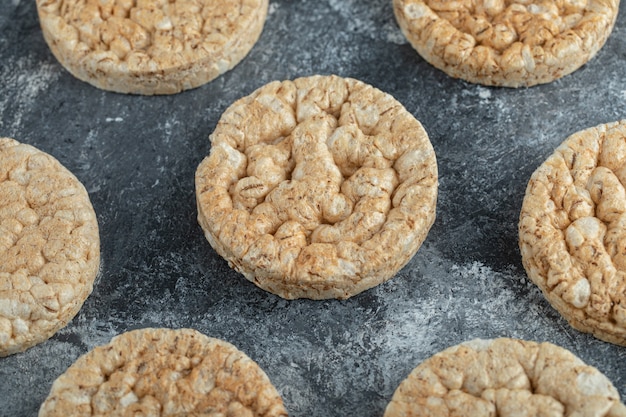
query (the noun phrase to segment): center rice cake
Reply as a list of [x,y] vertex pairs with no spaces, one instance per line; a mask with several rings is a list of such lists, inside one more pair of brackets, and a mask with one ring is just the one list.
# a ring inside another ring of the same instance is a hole
[[344,299],[390,279],[407,263],[420,247],[435,219],[438,179],[435,153],[424,128],[401,104],[388,94],[355,79],[319,75],[288,81],[269,83],[231,105],[222,116],[210,138],[211,152],[199,165],[195,179],[199,223],[212,247],[234,268],[259,287],[285,298]]

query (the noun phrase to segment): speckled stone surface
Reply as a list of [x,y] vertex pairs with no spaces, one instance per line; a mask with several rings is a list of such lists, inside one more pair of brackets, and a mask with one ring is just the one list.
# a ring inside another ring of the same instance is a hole
[[[517,222],[526,184],[532,172],[572,132],[626,117],[626,4],[621,5],[616,27],[604,48],[592,61],[573,74],[550,84],[519,90],[487,88],[452,79],[424,62],[403,38],[395,22],[390,1],[360,0],[272,0],[264,32],[250,54],[234,69],[205,86],[176,95],[156,97],[130,96],[101,91],[72,77],[55,60],[41,36],[34,1],[8,0],[0,2],[0,134],[35,146],[55,156],[83,182],[89,192],[100,223],[103,267],[93,292],[76,318],[49,341],[16,355],[0,359],[0,416],[35,416],[53,381],[81,354],[121,332],[147,326],[190,327],[232,343],[261,365],[281,394],[291,416],[381,416],[396,387],[420,361],[445,348],[473,338],[513,337],[551,342],[568,349],[603,372],[626,398],[626,349],[575,331],[553,310],[523,272],[517,242]],[[196,167],[209,150],[208,136],[227,105],[271,80],[289,79],[318,73],[355,77],[393,95],[425,125],[437,154],[440,178],[437,220],[420,251],[393,280],[345,301],[287,301],[257,288],[231,269],[208,245],[197,222],[193,178]]]

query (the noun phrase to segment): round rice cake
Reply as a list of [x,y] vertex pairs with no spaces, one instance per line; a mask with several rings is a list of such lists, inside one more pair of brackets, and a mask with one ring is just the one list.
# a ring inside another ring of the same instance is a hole
[[76,177],[51,156],[33,147],[8,138],[0,138],[0,356],[6,356],[21,351],[46,340],[63,327],[75,316],[90,293],[99,268],[100,251],[97,219],[85,188]]
[[454,0],[393,0],[395,16],[402,31],[413,47],[426,61],[451,76],[475,83],[492,86],[519,87],[547,83],[573,72],[591,59],[604,44],[612,30],[618,12],[619,0]]
[[358,80],[333,76],[314,76],[268,84],[236,102],[225,111],[212,135],[210,155],[201,162],[196,173],[196,191],[199,221],[210,244],[230,265],[259,287],[285,298],[344,299],[379,284],[395,275],[417,251],[434,221],[438,182],[435,153],[423,126],[393,97]]
[[626,189],[626,119],[584,130],[569,136],[531,176],[522,205],[519,222],[519,243],[524,267],[529,277],[541,290],[552,306],[577,329],[609,342],[626,346]]
[[254,417],[287,417],[281,397],[264,372],[255,362],[231,344],[221,340],[208,337],[192,329],[146,328],[123,333],[113,338],[109,344],[97,347],[79,358],[66,371],[54,381],[49,395],[40,408],[39,417],[98,416],[231,416]]
[[213,1],[208,0],[36,0],[43,35],[55,57],[74,76],[99,88],[122,93],[145,94],[171,94],[197,87],[212,80],[232,68],[243,59],[259,38],[267,15],[268,0]]
[[454,346],[436,354],[417,366],[398,387],[386,409],[384,417],[451,416],[480,417],[486,416],[547,417],[577,416],[584,417],[626,417],[626,407],[620,402],[619,393],[608,379],[594,367],[587,365],[569,351],[549,343],[539,343],[514,339],[501,338],[490,340],[474,340]]

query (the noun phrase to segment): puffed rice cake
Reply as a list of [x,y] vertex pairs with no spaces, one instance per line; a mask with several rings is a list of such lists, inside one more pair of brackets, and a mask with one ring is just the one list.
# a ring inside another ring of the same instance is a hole
[[519,222],[519,243],[524,267],[529,277],[542,291],[549,302],[575,329],[594,334],[597,338],[613,343],[626,346],[626,189],[626,119],[619,122],[604,124],[575,133],[566,139],[555,151],[531,176],[522,205]]
[[37,0],[37,8],[44,37],[55,57],[74,76],[99,88],[116,92],[148,95],[176,93],[202,85],[231,69],[247,55],[261,34],[268,10],[268,0],[245,0],[231,1],[195,0]]
[[22,351],[46,340],[63,327],[75,316],[92,290],[93,284],[99,270],[100,246],[97,220],[86,190],[76,177],[51,156],[33,147],[9,138],[0,138],[0,356],[5,356]]
[[40,408],[39,417],[111,416],[217,416],[266,417],[288,417],[281,397],[263,370],[250,358],[231,344],[221,340],[208,337],[193,329],[146,328],[123,333],[113,338],[110,343],[97,347],[80,357],[60,376],[55,380],[48,396]]
[[319,75],[288,81],[269,83],[231,105],[222,116],[210,138],[211,154],[200,163],[195,178],[199,222],[210,244],[230,265],[259,287],[285,298],[344,299],[379,284],[395,275],[418,250],[434,221],[438,182],[436,158],[427,134],[420,123],[393,97],[355,79]]
[[585,364],[568,350],[549,343],[539,343],[515,339],[501,338],[489,340],[477,339],[448,348],[434,355],[416,367],[398,387],[386,409],[384,417],[452,416],[479,417],[487,416],[548,417],[576,416],[581,417],[626,417],[626,407],[620,402],[619,393],[608,379],[594,367]]
[[606,41],[613,28],[618,11],[619,0],[397,0],[393,0],[395,16],[402,31],[413,47],[429,63],[453,77],[480,84],[492,86],[519,87],[547,83],[571,73],[593,58]]

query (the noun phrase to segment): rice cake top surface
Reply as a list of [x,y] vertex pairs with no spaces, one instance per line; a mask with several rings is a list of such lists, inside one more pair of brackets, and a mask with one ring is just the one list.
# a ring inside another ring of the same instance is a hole
[[165,94],[195,87],[212,79],[236,65],[247,53],[259,37],[267,14],[268,0],[215,1],[211,0],[38,0],[38,9],[44,36],[58,60],[76,76],[101,88],[122,92],[145,94]]
[[40,408],[39,417],[70,416],[152,415],[167,416],[198,415],[208,416],[287,417],[281,398],[267,376],[257,364],[234,346],[224,341],[208,337],[192,329],[180,329],[146,328],[123,333],[113,338],[109,344],[97,347],[79,358],[53,384],[49,395]]
[[405,35],[417,51],[430,63],[452,76],[481,84],[514,87],[529,86],[554,80],[572,72],[591,59],[604,44],[612,29],[618,12],[619,0],[394,0],[396,17]]
[[421,124],[392,97],[360,81],[332,76],[311,76],[288,81],[270,83],[236,102],[224,113],[211,137],[211,151],[197,169],[196,188],[200,223],[213,247],[239,271],[259,286],[287,298],[346,298],[390,278],[413,256],[423,241],[434,220],[437,191],[437,168],[434,150]]
[[539,286],[550,302],[572,325],[580,330],[592,333],[601,339],[626,346],[626,120],[618,122],[601,125],[575,133],[565,140],[545,162],[534,172],[529,181],[521,210],[519,224],[519,240],[522,260],[529,277]]
[[99,237],[97,220],[86,190],[76,177],[51,156],[33,147],[8,138],[0,138],[0,357],[21,351],[47,339],[74,317],[91,291],[99,266]]
[[434,355],[416,367],[396,390],[383,417],[452,416],[481,417],[485,416],[550,417],[576,416],[595,417],[626,417],[626,408],[620,401],[618,392],[609,380],[595,368],[584,363],[569,351],[552,344],[504,338],[489,340],[476,339],[447,349]]

